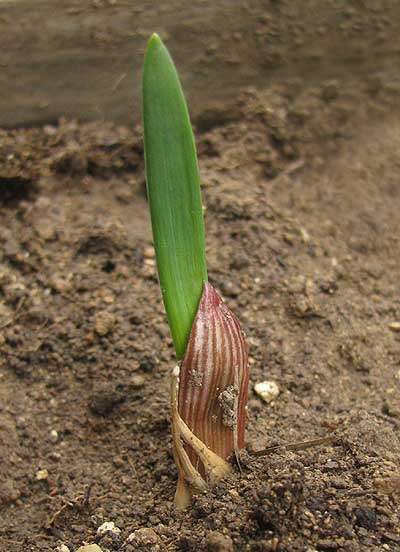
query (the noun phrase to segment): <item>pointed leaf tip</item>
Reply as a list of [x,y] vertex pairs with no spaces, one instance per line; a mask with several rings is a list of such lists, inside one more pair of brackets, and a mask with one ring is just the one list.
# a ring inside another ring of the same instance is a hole
[[163,43],[160,37],[157,33],[153,33],[148,41],[147,45],[147,49],[152,46],[155,45],[163,45]]

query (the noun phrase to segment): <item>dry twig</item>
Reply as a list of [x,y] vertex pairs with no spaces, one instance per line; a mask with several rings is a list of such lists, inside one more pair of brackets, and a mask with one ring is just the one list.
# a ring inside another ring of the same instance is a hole
[[285,445],[277,445],[273,446],[257,451],[249,453],[253,456],[259,457],[266,456],[272,454],[276,452],[293,451],[298,451],[305,450],[317,446],[330,444],[334,441],[335,437],[333,436],[325,436],[327,437],[317,438],[310,440],[292,443]]

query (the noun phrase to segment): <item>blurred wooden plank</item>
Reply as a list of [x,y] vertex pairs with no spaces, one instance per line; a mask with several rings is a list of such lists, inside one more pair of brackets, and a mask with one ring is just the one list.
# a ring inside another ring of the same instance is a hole
[[[228,0],[171,0],[163,2],[144,0],[0,0],[0,126],[9,127],[53,122],[63,115],[83,120],[102,119],[131,124],[140,120],[140,81],[142,58],[147,39],[154,32],[158,32],[167,43],[180,73],[194,120],[201,114],[203,126],[219,118],[235,116],[229,110],[240,89],[249,86],[264,86],[276,79],[319,80],[361,74],[371,76],[376,71],[395,70],[397,26],[388,25],[384,36],[377,41],[373,23],[378,15],[366,6],[357,7],[357,17],[363,22],[362,33],[334,2],[322,3],[317,0],[306,2],[282,2],[259,0],[239,2]],[[386,21],[398,21],[400,10],[398,0],[386,0],[384,10]]]
[[[126,1],[0,0],[0,126],[6,127],[36,124],[55,120],[61,115],[83,119],[109,119],[125,123],[139,120],[140,104],[140,77],[143,54],[147,39],[155,30],[165,38],[173,54],[191,101],[192,111],[197,112],[203,108],[203,97],[226,100],[228,95],[225,82],[223,91],[215,69],[210,68],[206,51],[215,41],[217,32],[216,22],[224,18],[230,33],[241,27],[240,6],[230,5],[226,15],[222,13],[227,2],[199,2],[193,7],[182,1],[164,4],[150,1]],[[239,80],[243,83],[244,74]]]

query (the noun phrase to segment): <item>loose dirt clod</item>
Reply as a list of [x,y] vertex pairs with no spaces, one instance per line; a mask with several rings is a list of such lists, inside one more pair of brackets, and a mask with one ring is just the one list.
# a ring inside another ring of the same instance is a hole
[[114,327],[116,322],[116,318],[113,314],[106,311],[102,311],[97,313],[95,317],[94,326],[96,333],[100,336],[105,336],[112,331]]
[[209,552],[233,552],[234,548],[232,540],[229,536],[223,534],[216,531],[212,531],[208,536],[207,539],[207,545]]
[[222,420],[224,425],[230,428],[234,428],[237,421],[235,406],[235,402],[237,399],[238,394],[238,390],[235,386],[231,385],[219,394],[218,399],[219,404],[222,412]]

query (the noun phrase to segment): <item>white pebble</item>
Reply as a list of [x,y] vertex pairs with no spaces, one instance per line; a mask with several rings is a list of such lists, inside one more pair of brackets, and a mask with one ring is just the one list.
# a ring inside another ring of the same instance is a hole
[[48,470],[46,469],[41,469],[36,472],[36,479],[39,481],[43,480],[47,480],[49,476]]
[[70,549],[64,544],[60,544],[55,550],[55,552],[70,552]]
[[276,399],[280,392],[278,386],[275,382],[271,381],[263,381],[265,382],[255,383],[254,388],[255,393],[261,397],[266,403],[269,403]]
[[102,536],[106,534],[111,534],[118,535],[122,532],[119,528],[115,526],[114,522],[104,522],[103,524],[98,527],[97,532],[96,531],[97,536]]
[[302,239],[305,244],[309,243],[310,239],[310,236],[308,232],[305,228],[301,227],[300,230],[300,234]]
[[96,544],[88,544],[90,545],[85,545],[79,548],[78,548],[76,552],[102,552],[102,549]]
[[398,321],[394,321],[389,324],[389,329],[390,329],[394,332],[400,332],[400,322]]
[[154,247],[150,246],[148,246],[144,248],[143,255],[145,259],[151,259],[155,258],[155,251]]

